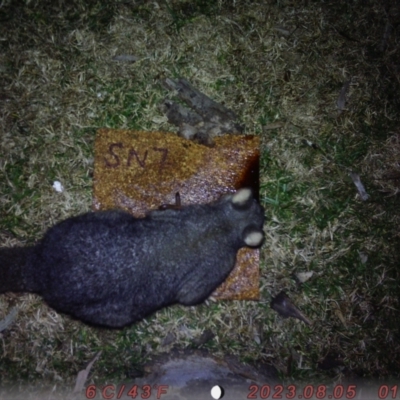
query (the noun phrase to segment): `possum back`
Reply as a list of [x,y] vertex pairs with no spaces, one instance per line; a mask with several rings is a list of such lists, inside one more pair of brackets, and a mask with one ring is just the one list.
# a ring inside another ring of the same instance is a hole
[[196,304],[204,300],[227,276],[234,266],[237,250],[246,245],[260,245],[262,238],[263,210],[247,192],[244,199],[237,195],[230,195],[215,203],[183,207],[179,210],[156,211],[139,220],[122,211],[110,211],[90,213],[68,219],[49,230],[36,249],[36,280],[41,282],[40,293],[49,304],[56,309],[93,324],[120,327],[139,320],[156,310],[173,303]]

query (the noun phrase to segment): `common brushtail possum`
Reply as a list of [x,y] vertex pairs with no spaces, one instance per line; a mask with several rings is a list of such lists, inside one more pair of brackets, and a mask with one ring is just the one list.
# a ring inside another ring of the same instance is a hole
[[217,201],[203,205],[190,205],[180,208],[151,211],[145,218],[136,218],[126,212],[117,210],[109,211],[91,212],[67,219],[50,228],[38,244],[28,247],[0,248],[0,293],[8,291],[38,293],[53,308],[88,323],[101,326],[119,328],[140,320],[158,309],[176,303],[192,306],[203,301],[223,282],[234,267],[237,251],[244,246],[259,247],[263,240],[264,210],[255,200],[250,189],[242,189],[233,194],[225,195]]

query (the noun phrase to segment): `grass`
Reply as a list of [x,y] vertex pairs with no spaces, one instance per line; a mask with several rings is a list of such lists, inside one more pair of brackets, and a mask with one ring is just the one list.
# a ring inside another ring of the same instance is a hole
[[[95,0],[86,2],[75,1],[62,8],[47,2],[4,2],[0,8],[0,148],[0,233],[3,246],[20,245],[37,240],[52,223],[90,209],[94,135],[98,127],[157,130],[172,130],[157,107],[167,94],[158,82],[164,77],[187,77],[197,88],[237,112],[248,133],[257,133],[262,139],[260,199],[266,209],[266,242],[262,252],[261,302],[211,302],[194,308],[172,307],[122,331],[97,330],[53,312],[35,295],[0,295],[0,313],[4,316],[14,303],[21,307],[14,325],[1,333],[0,378],[1,385],[54,385],[72,388],[77,374],[100,349],[104,352],[95,365],[90,382],[116,382],[141,373],[145,362],[174,346],[196,348],[196,341],[206,329],[212,331],[214,338],[202,345],[218,357],[232,352],[243,360],[272,363],[286,381],[333,382],[362,378],[399,379],[400,358],[398,318],[399,244],[398,178],[390,178],[398,173],[400,148],[398,78],[398,31],[396,6],[371,0],[365,8],[360,1],[290,2],[247,2],[171,1],[164,4],[144,2],[112,2],[106,5]],[[311,328],[294,319],[283,319],[269,307],[270,299],[284,289],[295,303],[314,323]],[[353,79],[347,97],[346,110],[339,115],[335,106],[343,82]],[[357,171],[371,199],[362,203],[348,172]],[[116,63],[111,58],[122,53],[139,57],[137,63]],[[299,284],[294,275],[299,272],[314,272],[310,280]],[[393,31],[380,50],[387,20],[393,24]],[[63,194],[55,193],[50,185],[57,179],[67,188]],[[319,368],[324,359],[329,368]],[[337,364],[325,360],[340,359]]]

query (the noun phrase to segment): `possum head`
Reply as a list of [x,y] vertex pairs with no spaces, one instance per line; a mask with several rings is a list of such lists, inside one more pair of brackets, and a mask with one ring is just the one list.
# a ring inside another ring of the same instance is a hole
[[264,219],[264,210],[262,206],[260,206],[254,198],[251,190],[247,188],[238,190],[235,194],[230,194],[223,197],[220,201],[226,217],[229,222],[231,231],[234,231],[237,235],[237,239],[241,242],[241,246],[256,247],[260,246],[262,244],[264,237],[263,227]]

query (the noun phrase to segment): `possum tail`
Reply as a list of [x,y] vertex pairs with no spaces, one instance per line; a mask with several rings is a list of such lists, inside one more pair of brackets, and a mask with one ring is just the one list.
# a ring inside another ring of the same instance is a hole
[[36,292],[40,289],[35,281],[33,270],[35,255],[34,246],[29,247],[0,248],[0,293],[9,292]]

